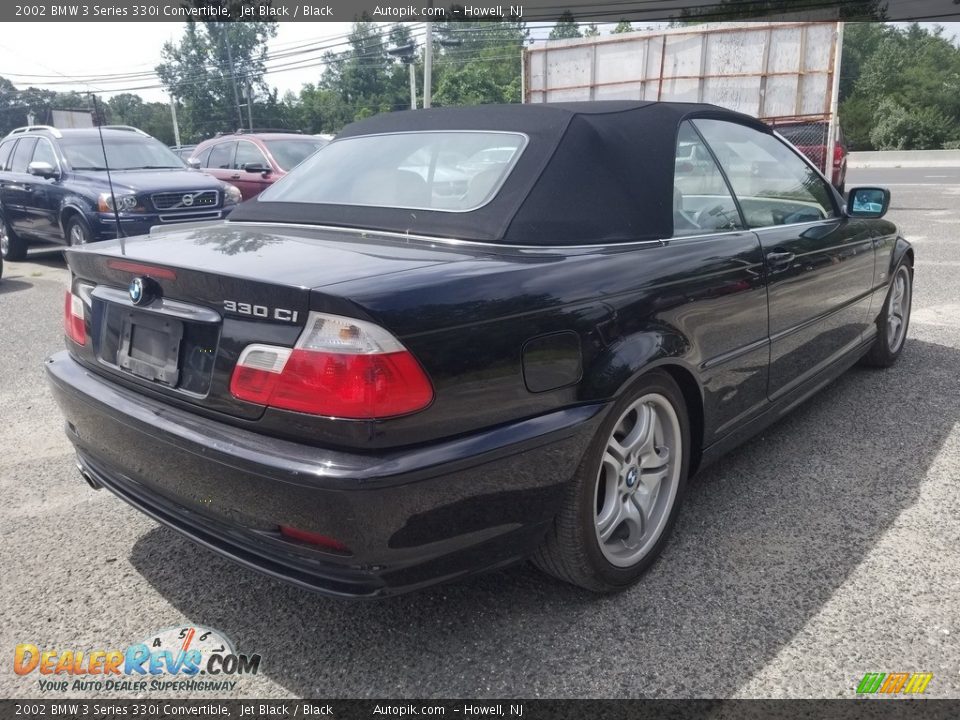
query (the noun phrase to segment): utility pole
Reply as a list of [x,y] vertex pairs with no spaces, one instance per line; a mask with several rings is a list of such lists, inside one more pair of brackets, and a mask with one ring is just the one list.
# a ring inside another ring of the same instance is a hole
[[[425,42],[424,65],[424,77],[423,108],[431,108],[432,84],[433,41],[433,23],[427,20],[425,24],[426,31]],[[429,6],[432,7],[432,0]]]
[[247,107],[248,125],[248,130],[253,130],[252,111],[253,95],[251,83],[248,77],[245,87],[245,94]]
[[409,44],[397,47],[393,49],[387,50],[388,54],[399,58],[401,62],[407,65],[409,69],[409,75],[411,102],[411,109],[417,109],[416,92],[415,54],[416,48],[415,43],[409,43]]
[[[229,38],[227,38],[227,30],[225,29],[221,36],[221,40],[223,40],[226,49],[227,57],[230,68],[230,73],[238,120],[238,128],[242,127],[243,123],[242,115],[240,107],[239,94],[236,77],[236,70],[232,58],[232,52],[230,46]],[[229,28],[229,24],[226,26]]]
[[417,109],[416,90],[416,80],[415,63],[411,61],[408,63],[409,71],[410,92],[411,100],[411,109],[413,110]]
[[824,160],[824,174],[832,185],[833,178],[834,157],[838,132],[838,119],[839,87],[843,44],[844,22],[837,22],[836,31],[830,110],[831,114],[828,126],[828,136],[826,146],[826,156]]
[[176,98],[171,94],[170,97],[170,104],[173,128],[175,143],[178,147],[181,143],[178,122],[176,111]]

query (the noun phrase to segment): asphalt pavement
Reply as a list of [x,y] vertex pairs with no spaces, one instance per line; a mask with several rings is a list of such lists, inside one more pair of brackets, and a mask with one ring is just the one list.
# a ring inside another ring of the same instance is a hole
[[[916,247],[915,296],[908,343],[899,364],[886,371],[855,368],[776,425],[695,479],[667,550],[639,585],[615,597],[596,597],[548,578],[526,565],[409,595],[375,602],[345,602],[319,597],[233,565],[136,512],[105,491],[94,492],[81,480],[44,377],[43,359],[62,346],[62,304],[67,275],[57,249],[33,250],[27,262],[7,264],[0,286],[0,567],[0,649],[9,660],[0,664],[0,697],[43,697],[36,675],[16,676],[9,661],[18,642],[60,651],[123,648],[165,627],[195,625],[218,629],[231,638],[240,652],[262,654],[260,674],[240,678],[234,690],[196,697],[850,697],[865,672],[932,672],[927,697],[960,697],[960,401],[960,169],[851,170],[847,184],[884,183],[893,189],[892,218]],[[124,697],[106,690],[68,695]]]

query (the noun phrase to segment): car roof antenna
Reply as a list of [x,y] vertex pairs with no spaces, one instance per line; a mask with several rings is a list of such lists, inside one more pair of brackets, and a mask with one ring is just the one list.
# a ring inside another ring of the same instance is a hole
[[101,113],[99,104],[96,95],[90,94],[92,100],[97,121],[97,125],[98,133],[104,160],[104,167],[106,171],[111,198],[111,203],[113,211],[116,228],[116,232],[121,246],[121,254],[125,255],[124,237],[122,231],[111,174],[109,167],[102,130],[101,121],[104,117]]

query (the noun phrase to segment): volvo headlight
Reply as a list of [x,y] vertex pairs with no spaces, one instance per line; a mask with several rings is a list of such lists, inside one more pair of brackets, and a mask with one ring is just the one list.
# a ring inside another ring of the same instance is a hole
[[144,209],[139,205],[139,201],[136,195],[128,194],[113,194],[109,193],[101,193],[98,198],[98,210],[101,212],[114,212],[114,199],[116,203],[117,212],[130,212]]

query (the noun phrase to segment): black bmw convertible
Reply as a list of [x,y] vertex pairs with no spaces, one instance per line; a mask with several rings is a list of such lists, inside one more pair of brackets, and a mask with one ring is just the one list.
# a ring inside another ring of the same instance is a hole
[[661,552],[675,521],[689,476],[779,418],[858,361],[886,368],[903,352],[911,305],[914,250],[883,217],[891,199],[884,188],[851,188],[846,201],[808,160],[756,119],[712,106],[666,103],[600,102],[434,109],[381,115],[348,126],[336,139],[221,224],[170,229],[66,252],[73,283],[64,304],[67,349],[45,365],[85,479],[199,543],[251,568],[333,596],[376,596],[402,592],[529,558],[548,573],[594,591],[615,591],[632,585]]

